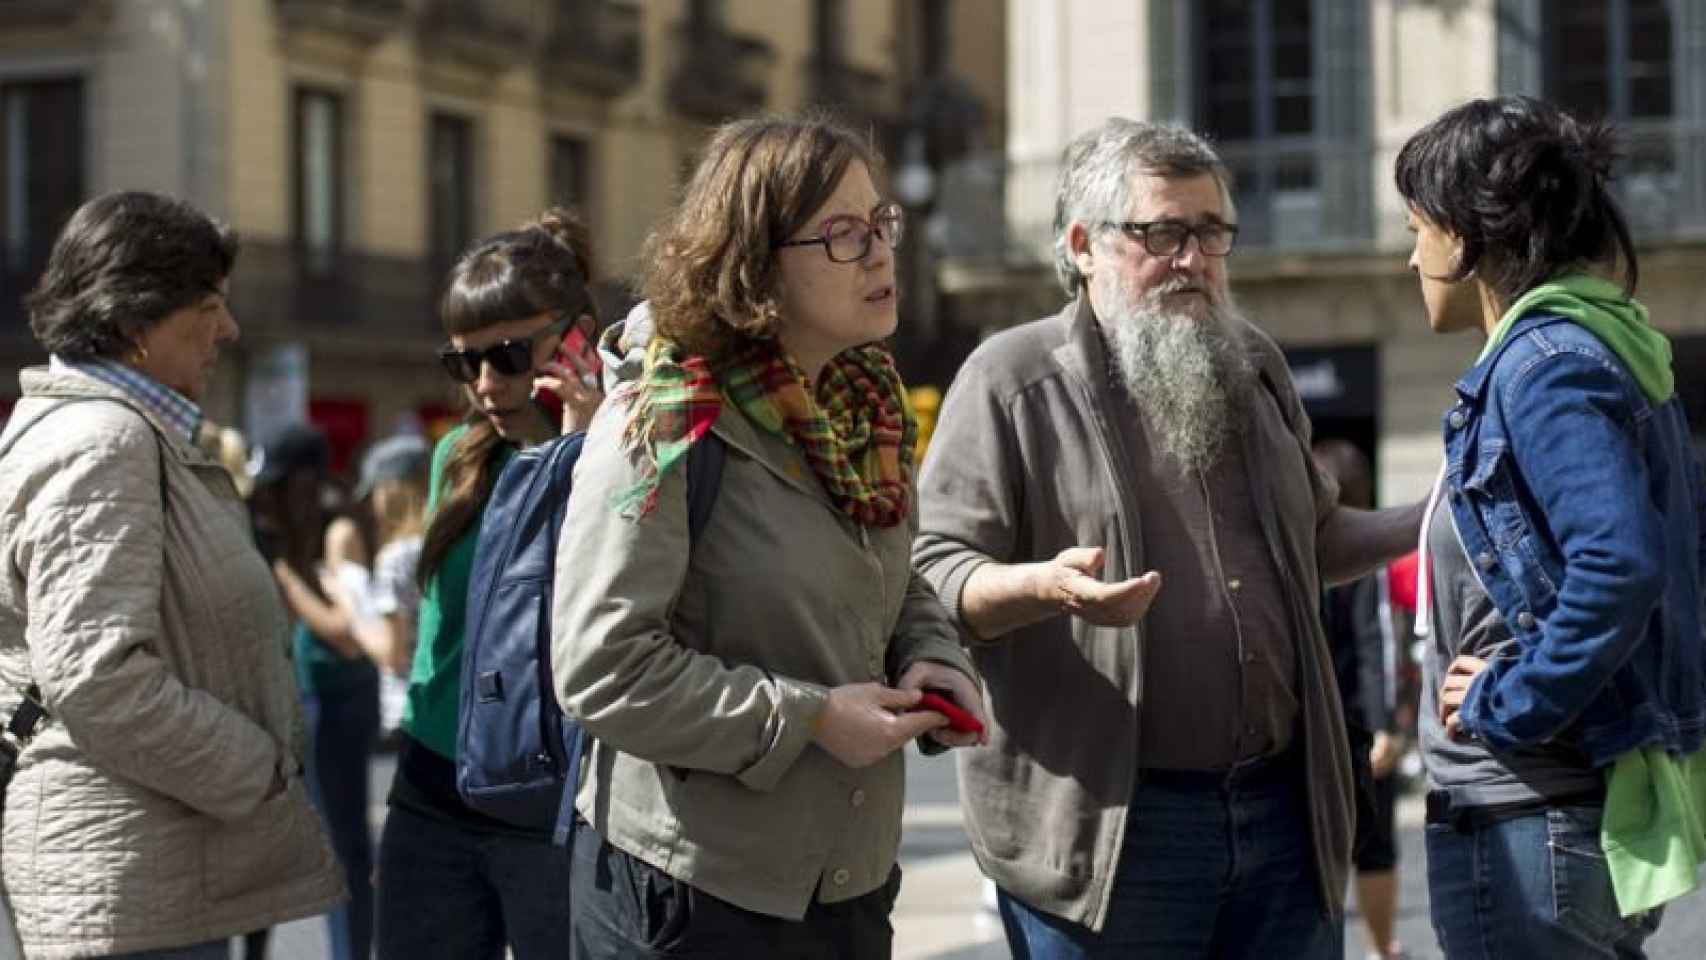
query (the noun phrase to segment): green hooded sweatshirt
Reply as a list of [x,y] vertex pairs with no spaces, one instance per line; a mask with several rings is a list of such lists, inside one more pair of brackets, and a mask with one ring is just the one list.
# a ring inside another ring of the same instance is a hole
[[1645,306],[1626,295],[1622,288],[1602,278],[1584,273],[1573,273],[1536,286],[1513,302],[1497,322],[1477,362],[1484,360],[1507,335],[1518,319],[1529,312],[1544,310],[1568,318],[1592,332],[1619,356],[1654,404],[1662,403],[1674,393],[1671,347],[1667,338],[1650,324]]

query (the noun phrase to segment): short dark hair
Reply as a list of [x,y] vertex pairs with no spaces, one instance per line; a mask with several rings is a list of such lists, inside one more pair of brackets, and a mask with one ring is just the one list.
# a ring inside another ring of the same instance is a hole
[[187,203],[156,193],[131,191],[109,193],[87,201],[73,214],[57,238],[39,282],[24,301],[36,340],[53,355],[72,361],[121,358],[134,348],[137,338],[168,315],[219,289],[219,284],[229,276],[239,247],[234,233]]
[[1625,216],[1609,190],[1616,137],[1608,123],[1579,121],[1551,103],[1522,95],[1470,101],[1445,113],[1412,136],[1399,152],[1395,167],[1396,186],[1404,200],[1433,223],[1463,241],[1463,255],[1451,280],[1460,281],[1475,273],[1507,302],[1546,280],[1585,264],[1622,261],[1626,293],[1633,295],[1638,277],[1637,256]]

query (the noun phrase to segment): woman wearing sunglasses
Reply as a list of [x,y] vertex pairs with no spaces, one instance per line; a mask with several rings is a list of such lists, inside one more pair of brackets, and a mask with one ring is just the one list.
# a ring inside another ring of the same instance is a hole
[[[895,254],[902,213],[877,190],[875,154],[858,136],[826,122],[753,118],[717,131],[678,208],[649,241],[645,267],[654,338],[628,328],[605,340],[630,354],[616,369],[632,374],[595,418],[581,456],[560,543],[583,574],[555,585],[553,666],[558,699],[594,739],[577,806],[582,818],[573,843],[571,958],[648,955],[888,957],[903,791],[903,745],[918,737],[929,751],[979,742],[979,733],[948,731],[944,713],[918,709],[924,688],[937,688],[976,718],[983,710],[972,667],[938,599],[912,571],[914,420],[884,339],[896,328]],[[713,433],[727,453],[706,527],[689,538],[685,459]]]
[[[380,843],[377,933],[379,958],[502,958],[506,945],[517,960],[558,955],[567,936],[567,859],[546,834],[531,833],[479,814],[461,802],[454,780],[466,595],[483,513],[496,478],[515,449],[586,428],[602,397],[592,370],[558,347],[571,327],[592,328],[594,308],[589,293],[589,255],[585,227],[563,211],[551,210],[534,223],[477,243],[453,267],[439,308],[450,342],[439,354],[447,373],[462,386],[469,409],[464,421],[437,444],[430,466],[428,521],[416,574],[423,592],[417,614],[418,634],[388,815]],[[547,392],[560,401],[560,414],[537,398]]]

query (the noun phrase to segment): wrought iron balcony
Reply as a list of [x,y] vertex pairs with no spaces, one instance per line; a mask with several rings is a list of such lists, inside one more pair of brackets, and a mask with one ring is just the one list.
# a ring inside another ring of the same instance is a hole
[[530,60],[536,48],[536,11],[532,0],[426,0],[421,11],[421,41],[428,49],[488,70],[501,70]]
[[557,0],[554,23],[543,53],[544,72],[551,81],[561,86],[603,97],[611,97],[626,92],[639,82],[641,70],[641,10],[636,4],[608,2],[604,0]]
[[287,29],[315,29],[346,36],[363,43],[376,43],[407,22],[406,0],[274,0],[275,9],[282,25]]
[[670,83],[670,99],[676,111],[693,118],[713,123],[765,107],[768,96],[768,72],[775,58],[774,51],[762,39],[732,33],[718,23],[682,25],[676,32],[676,67]]
[[0,33],[16,30],[35,29],[60,30],[93,30],[105,25],[112,11],[112,0],[0,0]]
[[814,104],[829,107],[852,116],[871,119],[889,118],[896,114],[897,86],[883,74],[836,60],[813,58],[804,66],[807,100]]

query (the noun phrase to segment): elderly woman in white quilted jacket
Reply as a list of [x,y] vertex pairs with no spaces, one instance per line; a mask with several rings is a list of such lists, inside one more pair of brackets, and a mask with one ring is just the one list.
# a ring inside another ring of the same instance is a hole
[[299,707],[286,652],[287,618],[229,475],[195,446],[203,396],[221,348],[239,332],[225,301],[237,242],[224,228],[184,203],[148,193],[116,193],[92,199],[74,214],[53,248],[43,277],[26,302],[33,332],[52,360],[21,374],[22,395],[0,439],[0,716],[7,716],[32,687],[49,716],[25,746],[5,795],[0,869],[26,957],[225,958],[227,937],[329,909],[344,895],[340,875],[301,782]]

